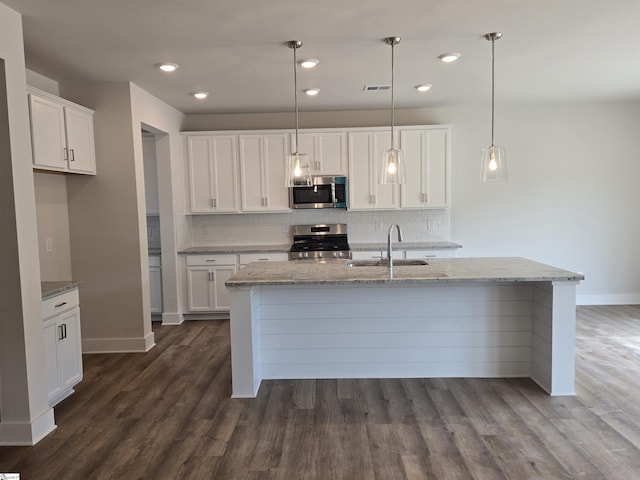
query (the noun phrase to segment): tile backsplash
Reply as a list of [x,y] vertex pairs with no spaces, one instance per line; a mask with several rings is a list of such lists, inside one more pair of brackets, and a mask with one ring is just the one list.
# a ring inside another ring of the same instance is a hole
[[258,245],[291,244],[290,226],[298,224],[342,223],[348,224],[349,242],[354,243],[385,242],[389,225],[393,223],[400,225],[406,242],[426,241],[450,241],[450,215],[448,209],[363,212],[325,209],[323,210],[301,210],[285,213],[222,215],[194,215],[190,217],[192,246],[239,245]]

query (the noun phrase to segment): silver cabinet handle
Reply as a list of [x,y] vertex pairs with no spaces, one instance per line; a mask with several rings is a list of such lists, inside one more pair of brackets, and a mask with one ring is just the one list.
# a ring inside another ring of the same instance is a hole
[[66,324],[62,324],[58,326],[59,333],[59,337],[58,340],[62,340],[66,338],[67,338],[67,331]]
[[68,149],[65,147],[63,147],[63,156],[65,161],[69,160],[68,159]]
[[217,200],[214,198],[212,198],[211,201],[211,207],[213,208],[217,208]]
[[74,149],[70,149],[71,154],[71,158],[70,161],[74,162],[75,160],[75,156]]
[[54,308],[59,308],[67,304],[66,300],[65,302],[60,303],[55,305]]
[[210,262],[212,263],[216,262],[216,259],[206,259],[206,262]]

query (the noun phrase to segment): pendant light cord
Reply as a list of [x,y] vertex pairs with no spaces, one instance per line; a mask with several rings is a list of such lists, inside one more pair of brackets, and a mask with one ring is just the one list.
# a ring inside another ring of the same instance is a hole
[[394,44],[392,41],[391,46],[391,64],[392,62],[391,69],[391,147],[392,151],[394,148],[394,126],[395,114],[394,91]]
[[299,127],[298,122],[298,107],[297,84],[297,70],[296,66],[297,58],[296,51],[297,53],[297,45],[293,45],[293,54],[294,59],[293,63],[294,75],[294,93],[295,115],[295,151],[294,153],[298,154],[298,131]]
[[494,145],[494,128],[495,106],[495,65],[494,55],[495,39],[492,35],[491,39],[492,49],[492,67],[491,82],[492,86],[491,95],[492,100],[491,111],[491,147],[495,146]]

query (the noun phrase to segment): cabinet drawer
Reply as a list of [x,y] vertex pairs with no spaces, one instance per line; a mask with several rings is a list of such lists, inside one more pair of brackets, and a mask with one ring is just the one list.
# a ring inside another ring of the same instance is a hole
[[456,256],[456,249],[438,249],[434,250],[407,250],[404,258],[411,259],[417,259],[440,258],[451,258]]
[[74,289],[46,299],[42,301],[43,319],[46,319],[75,307],[79,305],[79,299],[78,288]]
[[239,261],[240,265],[245,265],[249,263],[255,262],[276,261],[288,261],[288,253],[256,253],[254,254],[239,254]]
[[236,255],[228,254],[230,255],[188,255],[185,263],[189,266],[199,266],[230,265],[236,265]]

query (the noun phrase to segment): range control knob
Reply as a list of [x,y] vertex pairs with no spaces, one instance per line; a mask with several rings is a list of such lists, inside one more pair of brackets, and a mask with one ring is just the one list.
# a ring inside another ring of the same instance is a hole
[[303,258],[303,252],[298,252],[298,258]]
[[333,256],[334,258],[338,258],[340,256],[340,252],[333,252]]

